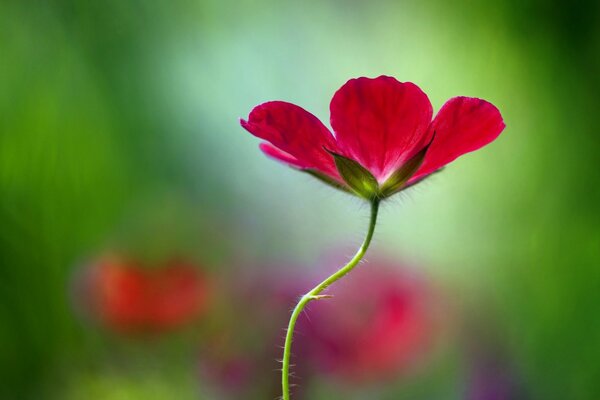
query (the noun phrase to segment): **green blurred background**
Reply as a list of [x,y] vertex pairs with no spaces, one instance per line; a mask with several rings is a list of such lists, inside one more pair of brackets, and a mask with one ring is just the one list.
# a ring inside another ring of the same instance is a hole
[[[282,269],[311,268],[318,256],[334,247],[360,244],[368,215],[365,205],[261,156],[256,140],[240,128],[237,120],[263,101],[281,99],[299,104],[327,122],[329,101],[335,90],[351,77],[389,75],[418,84],[429,96],[436,110],[453,95],[487,98],[502,111],[507,127],[496,143],[461,159],[424,184],[384,206],[373,249],[417,263],[453,293],[453,302],[493,321],[494,330],[519,371],[532,399],[600,399],[600,132],[597,122],[600,103],[600,9],[598,1],[554,2],[527,0],[454,2],[386,1],[170,1],[102,1],[0,2],[0,398],[133,399],[201,398],[190,336],[202,337],[205,327],[150,344],[114,337],[85,325],[73,310],[70,287],[74,272],[85,259],[112,248],[152,261],[175,252],[188,255],[225,282],[236,273],[259,273],[262,265],[280,264]],[[453,379],[460,364],[451,361],[427,378],[431,384],[410,399],[462,399]]]

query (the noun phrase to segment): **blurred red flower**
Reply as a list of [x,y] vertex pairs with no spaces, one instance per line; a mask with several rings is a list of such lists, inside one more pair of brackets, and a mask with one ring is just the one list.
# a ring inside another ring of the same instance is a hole
[[[494,140],[505,127],[501,114],[495,106],[479,98],[459,97],[452,98],[445,103],[432,121],[432,106],[426,94],[414,84],[409,82],[403,83],[392,77],[382,76],[373,79],[363,77],[350,80],[336,92],[330,104],[331,124],[335,137],[318,118],[300,107],[283,101],[274,101],[263,103],[252,110],[247,120],[241,120],[241,125],[252,134],[264,140],[260,147],[265,154],[295,168],[306,171],[335,186],[356,191],[357,186],[348,180],[356,177],[357,170],[367,169],[359,179],[374,181],[376,196],[385,197],[397,192],[419,181],[464,154],[478,149]],[[349,176],[340,171],[338,156],[353,165]]]
[[358,268],[330,291],[334,298],[312,303],[310,320],[305,326],[311,361],[317,369],[338,377],[347,382],[360,383],[394,377],[414,369],[430,354],[440,327],[439,315],[432,285],[416,272],[385,261],[375,260],[363,267]]
[[112,256],[102,258],[88,269],[85,275],[83,295],[87,310],[104,325],[116,331],[130,333],[155,333],[175,329],[195,319],[205,310],[208,298],[208,285],[206,277],[191,263],[175,260],[170,262],[159,268],[145,268],[133,261]]

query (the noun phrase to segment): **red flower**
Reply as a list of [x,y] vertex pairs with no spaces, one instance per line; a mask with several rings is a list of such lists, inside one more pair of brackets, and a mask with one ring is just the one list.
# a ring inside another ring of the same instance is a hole
[[207,299],[207,281],[198,269],[189,264],[174,261],[159,269],[143,268],[134,262],[130,262],[114,257],[102,259],[89,270],[84,283],[88,311],[105,326],[120,332],[136,333],[147,332],[161,332],[179,327],[192,320],[205,310]]
[[501,114],[495,106],[481,99],[465,97],[456,97],[448,100],[432,121],[432,107],[427,95],[411,82],[403,83],[391,77],[381,76],[373,79],[363,77],[350,80],[335,93],[330,105],[331,123],[335,136],[311,113],[293,104],[281,101],[268,102],[255,107],[247,120],[241,120],[241,125],[252,134],[264,140],[259,146],[265,154],[291,166],[310,173],[333,185],[365,197],[387,197],[417,182],[464,154],[478,149],[494,140],[505,127]]

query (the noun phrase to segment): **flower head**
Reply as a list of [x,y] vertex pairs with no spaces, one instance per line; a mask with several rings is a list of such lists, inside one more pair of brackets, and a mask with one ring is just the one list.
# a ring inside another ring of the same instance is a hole
[[241,120],[241,125],[252,134],[264,140],[259,147],[266,155],[293,167],[308,172],[334,186],[366,198],[387,197],[408,187],[440,169],[461,155],[478,149],[494,140],[505,127],[501,114],[494,105],[478,98],[456,97],[447,101],[432,121],[432,106],[426,94],[412,82],[401,83],[392,77],[381,76],[373,79],[363,77],[350,80],[335,93],[330,105],[330,121],[334,134],[316,117],[299,106],[281,101],[266,102],[253,108],[247,120]]

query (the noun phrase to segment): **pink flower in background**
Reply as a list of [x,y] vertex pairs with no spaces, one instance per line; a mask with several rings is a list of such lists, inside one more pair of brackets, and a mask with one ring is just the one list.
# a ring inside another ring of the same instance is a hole
[[[435,345],[443,330],[445,321],[439,318],[439,292],[428,279],[417,271],[397,263],[374,257],[366,266],[358,268],[344,280],[330,290],[333,298],[311,304],[310,315],[303,314],[298,321],[293,356],[293,399],[308,399],[315,376],[321,371],[346,382],[349,387],[399,377],[427,364],[427,356],[433,354]],[[217,399],[276,398],[280,393],[280,350],[283,340],[281,328],[298,297],[325,268],[336,265],[341,257],[337,251],[334,256],[320,262],[320,268],[300,273],[300,269],[282,265],[263,266],[259,274],[239,274],[225,281],[227,285],[217,290],[222,300],[228,304],[219,308],[220,329],[215,332],[213,339],[203,345],[199,355],[199,369],[203,385]],[[244,336],[238,334],[238,326],[244,326]],[[290,271],[299,272],[290,277]]]
[[420,365],[431,352],[440,327],[433,288],[424,278],[412,270],[379,260],[374,260],[367,266],[356,270],[330,292],[334,298],[314,303],[311,308],[310,322],[306,323],[306,341],[310,348],[310,361],[316,368],[353,384],[395,377],[408,372]]
[[387,197],[419,181],[464,154],[478,149],[494,140],[505,127],[501,114],[494,105],[478,98],[456,97],[447,101],[432,121],[432,106],[426,94],[412,82],[402,83],[391,77],[381,76],[373,79],[363,77],[350,80],[335,93],[330,105],[330,121],[334,134],[315,116],[298,106],[282,101],[273,101],[261,104],[252,110],[247,120],[241,120],[241,125],[252,134],[264,140],[259,146],[265,154],[295,168],[306,171],[335,186],[365,197]]
[[115,257],[105,257],[90,267],[83,282],[86,307],[91,314],[104,325],[118,332],[137,333],[161,332],[177,328],[193,320],[205,311],[208,298],[208,286],[206,278],[194,265],[180,261],[172,261],[157,269],[144,268],[135,262]]

